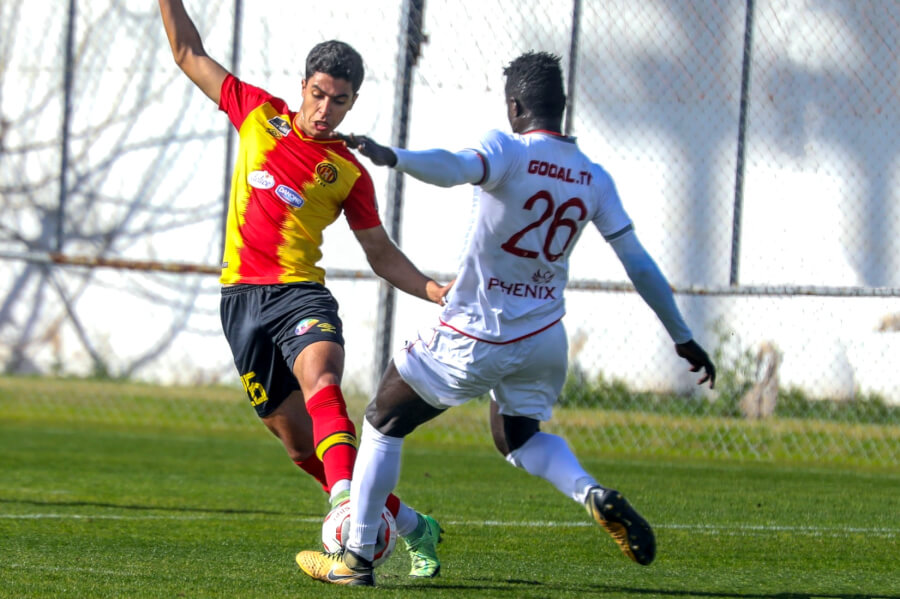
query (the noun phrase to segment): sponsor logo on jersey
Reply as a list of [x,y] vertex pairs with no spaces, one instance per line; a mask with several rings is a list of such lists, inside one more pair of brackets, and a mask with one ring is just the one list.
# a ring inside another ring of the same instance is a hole
[[545,300],[555,300],[556,287],[540,284],[533,285],[520,282],[506,282],[495,277],[490,277],[488,283],[487,290],[497,292],[516,297],[532,298]]
[[318,319],[308,318],[301,321],[296,327],[294,333],[298,336],[305,334],[307,332],[317,324],[319,323]]
[[289,122],[280,116],[276,116],[266,121],[273,126],[281,135],[286,135],[291,131],[291,126]]
[[315,170],[316,178],[320,185],[325,185],[333,183],[337,180],[338,175],[338,171],[335,165],[327,161],[323,161],[316,165]]
[[250,173],[247,178],[248,183],[254,188],[263,189],[271,189],[275,184],[274,178],[271,174],[264,170],[258,170]]
[[534,273],[533,273],[531,278],[533,282],[541,284],[545,284],[549,283],[553,279],[555,275],[549,270],[544,272],[539,269]]
[[300,194],[300,193],[285,185],[280,185],[276,188],[275,192],[283,201],[295,207],[299,208],[303,206],[305,202],[304,198]]

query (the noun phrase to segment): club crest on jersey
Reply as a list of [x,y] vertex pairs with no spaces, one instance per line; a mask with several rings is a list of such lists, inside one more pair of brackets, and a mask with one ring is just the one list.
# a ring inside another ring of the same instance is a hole
[[307,332],[317,324],[319,323],[319,319],[308,318],[301,321],[296,327],[294,333],[298,336],[305,334]]
[[553,279],[555,275],[549,270],[545,272],[541,271],[539,268],[535,273],[533,273],[531,278],[533,282],[541,284],[549,283]]
[[279,185],[275,190],[276,195],[284,201],[293,206],[299,208],[303,206],[305,202],[304,198],[295,190],[285,185]]
[[271,174],[264,170],[258,170],[250,173],[247,178],[249,185],[255,188],[262,189],[271,189],[275,184],[274,178]]
[[277,116],[267,120],[267,122],[273,126],[277,131],[283,135],[287,135],[290,131],[291,127],[290,123],[280,116]]
[[338,174],[337,168],[334,164],[324,161],[317,164],[315,168],[315,174],[317,182],[322,185],[332,184],[337,180]]

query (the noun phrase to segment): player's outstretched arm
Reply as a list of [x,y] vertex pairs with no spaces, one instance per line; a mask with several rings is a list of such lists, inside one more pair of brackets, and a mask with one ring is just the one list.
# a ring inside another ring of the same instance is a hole
[[355,149],[368,158],[376,165],[392,167],[425,182],[443,187],[449,187],[462,184],[479,184],[485,177],[485,168],[482,159],[476,151],[468,150],[454,153],[443,149],[436,149],[421,151],[413,151],[379,145],[366,136],[336,134],[350,149]]
[[184,8],[182,0],[159,0],[160,10],[164,26],[176,64],[208,97],[218,104],[219,102],[222,84],[228,74],[227,70],[206,54],[198,31]]
[[364,251],[368,261],[374,272],[398,289],[411,295],[442,305],[445,301],[445,297],[453,284],[441,285],[429,277],[423,274],[392,241],[383,227],[380,226],[354,231],[356,237]]
[[684,321],[674,299],[671,287],[654,261],[642,246],[633,229],[609,242],[625,268],[627,274],[641,297],[654,310],[675,343],[676,353],[690,363],[692,373],[703,369],[704,375],[698,380],[698,384],[709,382],[711,389],[715,385],[715,369],[707,354],[692,338],[692,333]]

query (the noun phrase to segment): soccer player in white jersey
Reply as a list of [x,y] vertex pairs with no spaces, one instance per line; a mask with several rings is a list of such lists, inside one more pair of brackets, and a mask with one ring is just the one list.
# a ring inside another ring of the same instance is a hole
[[688,361],[692,372],[704,371],[697,384],[715,385],[715,368],[705,351],[695,342],[678,309],[668,282],[639,241],[609,174],[580,151],[574,139],[560,133],[566,100],[558,56],[529,51],[505,67],[507,114],[514,134],[491,130],[475,148],[454,153],[444,150],[412,151],[382,146],[363,136],[348,136],[345,141],[373,161],[442,187],[472,183],[478,192],[477,216],[457,277],[438,321],[427,327],[393,357],[368,408],[351,485],[351,527],[344,551],[333,554],[305,550],[297,555],[298,566],[313,578],[338,584],[375,585],[372,561],[382,505],[399,480],[401,447],[406,434],[451,407],[488,393],[491,397],[491,426],[496,446],[512,464],[552,483],[561,493],[583,504],[596,522],[608,531],[629,559],[646,566],[655,558],[655,537],[650,526],[618,491],[601,485],[583,468],[563,438],[540,431],[539,422],[548,420],[567,375],[567,337],[562,322],[570,252],[585,227],[591,222],[614,250],[639,294],[657,315],[675,344],[676,353]]

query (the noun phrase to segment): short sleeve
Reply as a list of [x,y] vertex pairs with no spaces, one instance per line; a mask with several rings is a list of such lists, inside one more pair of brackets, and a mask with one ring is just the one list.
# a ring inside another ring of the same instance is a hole
[[623,206],[614,182],[608,172],[598,165],[594,165],[592,176],[593,180],[592,184],[597,195],[597,209],[592,221],[603,237],[608,241],[618,233],[631,226],[632,222]]
[[350,230],[360,230],[374,227],[381,224],[375,194],[373,183],[369,174],[360,164],[360,174],[346,199],[343,203],[343,208]]
[[478,147],[473,148],[483,159],[485,166],[486,174],[480,185],[483,189],[488,190],[495,188],[505,180],[517,161],[520,145],[516,143],[510,135],[499,130],[494,129],[486,133],[482,138]]
[[248,84],[229,74],[223,82],[220,94],[219,109],[226,113],[236,129],[240,128],[248,114],[256,108],[265,103],[269,102],[278,113],[285,114],[289,111],[284,101],[255,86]]

